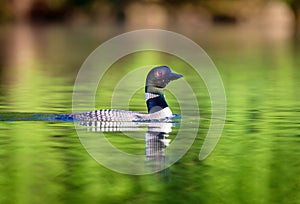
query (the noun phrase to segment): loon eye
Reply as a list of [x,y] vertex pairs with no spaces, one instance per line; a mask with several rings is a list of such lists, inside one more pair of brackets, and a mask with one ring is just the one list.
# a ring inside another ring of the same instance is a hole
[[161,77],[163,75],[162,71],[157,71],[156,74],[156,76]]

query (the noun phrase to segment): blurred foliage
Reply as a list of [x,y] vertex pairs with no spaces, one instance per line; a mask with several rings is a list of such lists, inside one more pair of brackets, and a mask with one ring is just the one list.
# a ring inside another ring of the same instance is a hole
[[[104,6],[109,7],[111,12],[109,13],[110,17],[113,17],[118,20],[124,20],[125,17],[124,12],[126,6],[134,2],[147,3],[157,3],[172,9],[182,6],[186,4],[193,5],[199,5],[204,8],[213,15],[226,14],[230,13],[231,17],[235,15],[235,11],[247,8],[247,3],[256,4],[258,6],[270,2],[270,0],[209,0],[211,1],[205,0],[139,0],[141,1],[133,0],[57,0],[27,0],[27,3],[30,4],[26,12],[27,13],[26,17],[31,20],[36,21],[60,21],[67,20],[79,14],[83,14],[87,17],[92,18],[96,15],[101,15],[101,8]],[[18,18],[18,14],[19,10],[14,7],[19,7],[21,0],[10,1],[8,0],[2,0],[0,3],[0,22],[12,21]],[[300,0],[280,0],[286,2],[296,15],[300,7]],[[23,19],[23,16],[18,19]],[[239,8],[244,6],[245,8]]]
[[11,19],[12,17],[12,13],[13,13],[11,4],[7,3],[9,2],[4,0],[2,1],[0,1],[0,21],[7,21]]

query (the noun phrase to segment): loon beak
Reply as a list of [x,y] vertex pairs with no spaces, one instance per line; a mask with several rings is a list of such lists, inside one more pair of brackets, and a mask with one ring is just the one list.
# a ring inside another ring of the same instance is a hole
[[175,73],[172,72],[169,77],[170,80],[175,80],[180,78],[184,76],[183,75]]

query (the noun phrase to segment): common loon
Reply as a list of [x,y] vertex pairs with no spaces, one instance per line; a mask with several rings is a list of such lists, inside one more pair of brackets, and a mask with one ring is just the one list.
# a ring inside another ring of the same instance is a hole
[[168,106],[164,96],[164,89],[169,82],[178,79],[183,75],[172,72],[168,66],[157,66],[152,69],[148,74],[146,79],[145,90],[145,98],[148,110],[148,114],[124,110],[109,109],[101,110],[97,110],[88,112],[71,114],[68,116],[75,120],[84,121],[101,121],[105,122],[120,121],[144,121],[164,119],[169,118],[173,116],[172,112]]

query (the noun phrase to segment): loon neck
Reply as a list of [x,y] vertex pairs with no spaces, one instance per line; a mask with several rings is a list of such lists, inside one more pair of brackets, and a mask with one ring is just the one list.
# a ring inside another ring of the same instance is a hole
[[164,94],[163,88],[160,88],[151,86],[146,86],[145,91],[146,92],[145,94],[146,104],[147,102],[148,113],[154,113],[168,107],[168,105],[165,99]]

